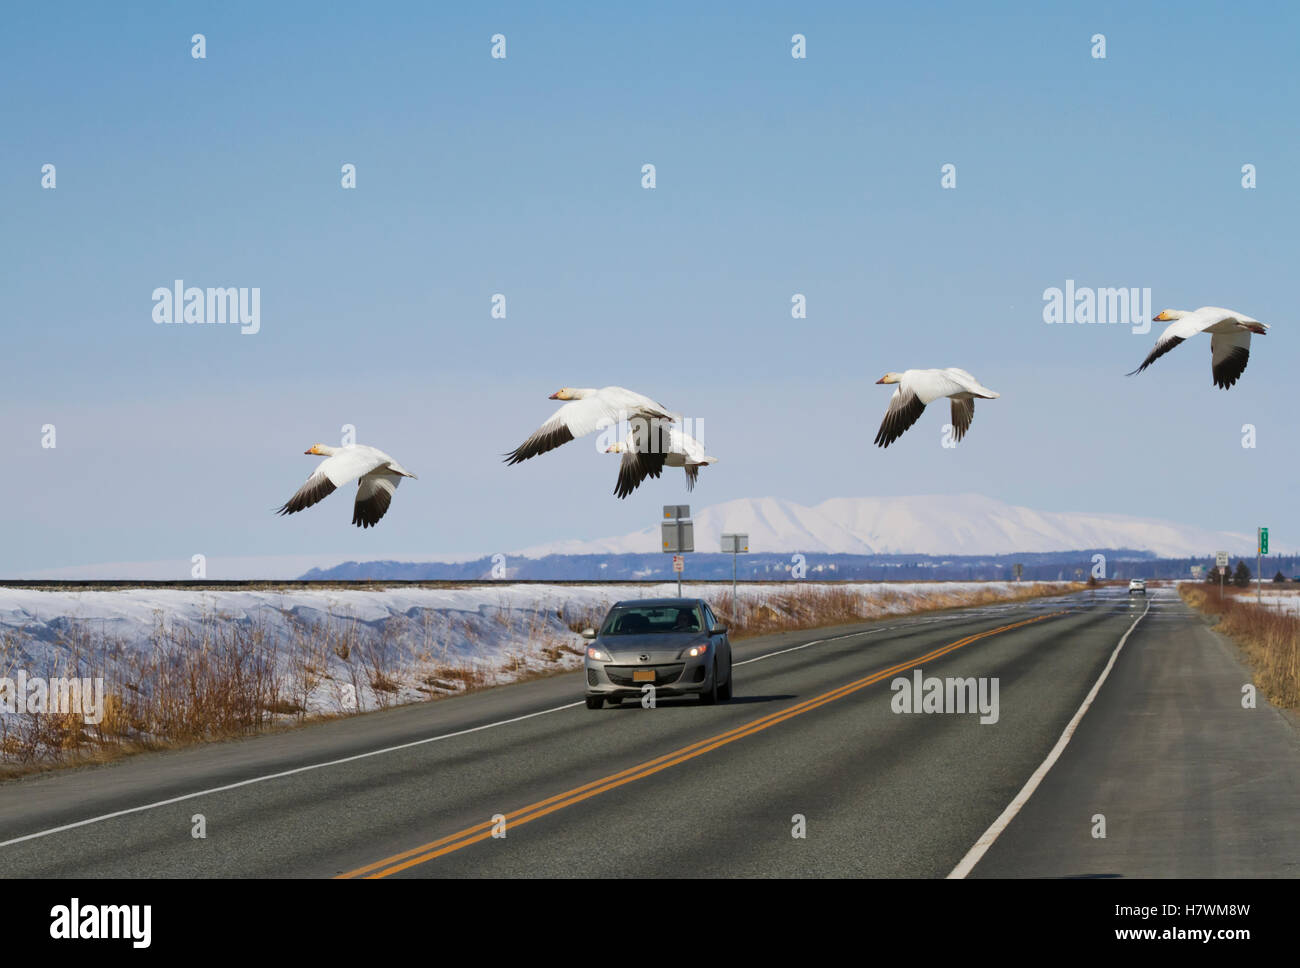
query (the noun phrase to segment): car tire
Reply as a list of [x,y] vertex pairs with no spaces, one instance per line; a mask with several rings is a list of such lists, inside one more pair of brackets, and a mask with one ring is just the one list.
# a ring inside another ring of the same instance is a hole
[[718,691],[718,698],[722,701],[726,702],[732,700],[733,690],[733,666],[729,660],[728,675],[725,685],[721,686]]
[[586,705],[588,709],[597,710],[602,708],[604,704],[604,698],[599,696],[588,696],[586,699]]
[[610,706],[620,706],[624,698],[620,696],[613,696],[611,697],[606,697],[605,700]]
[[711,679],[710,688],[699,693],[701,703],[705,705],[713,705],[717,703],[719,697],[717,660],[715,658]]

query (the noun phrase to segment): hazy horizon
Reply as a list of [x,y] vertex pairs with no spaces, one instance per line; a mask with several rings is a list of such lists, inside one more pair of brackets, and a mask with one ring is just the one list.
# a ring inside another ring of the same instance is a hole
[[[1235,560],[1253,552],[1254,536],[1185,528],[1177,523],[1103,512],[1019,508],[979,495],[932,495],[898,499],[837,498],[809,507],[776,498],[738,499],[715,505],[692,504],[696,553],[718,553],[721,532],[746,532],[753,553],[950,557],[1061,554],[1096,549],[1144,551],[1163,559],[1212,556],[1217,550],[1229,551]],[[325,569],[349,562],[456,563],[493,559],[505,570],[512,561],[558,555],[647,555],[659,552],[657,522],[640,531],[524,547],[448,552],[434,549],[413,553],[373,553],[360,558],[340,552],[305,555],[217,558],[205,560],[205,577],[213,580],[297,578],[314,568]],[[11,576],[24,579],[77,580],[113,579],[160,580],[185,578],[190,562],[167,560],[88,564]],[[862,504],[892,506],[901,502],[913,506],[897,508],[904,522],[895,529],[845,520],[843,511],[863,511]],[[944,505],[959,502],[967,516],[961,522],[964,532],[958,537]],[[907,520],[914,510],[929,513],[928,532],[919,535]],[[1270,549],[1275,556],[1296,553],[1275,544]],[[981,519],[969,504],[988,504]],[[875,541],[893,542],[896,547],[863,547]],[[1068,534],[1092,536],[1070,542]],[[1111,525],[1097,532],[1098,522]],[[825,508],[827,504],[850,507]]]

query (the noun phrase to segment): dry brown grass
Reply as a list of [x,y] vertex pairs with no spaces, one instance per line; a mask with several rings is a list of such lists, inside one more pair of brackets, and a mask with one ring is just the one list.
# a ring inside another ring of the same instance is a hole
[[[144,648],[135,648],[72,622],[51,651],[9,632],[0,637],[0,676],[11,676],[21,667],[29,676],[103,679],[105,715],[99,724],[87,724],[79,715],[25,714],[0,716],[0,777],[56,766],[105,761],[129,753],[237,737],[307,721],[385,708],[395,703],[403,681],[410,679],[408,664],[397,656],[393,629],[386,627],[378,633],[347,616],[309,624],[286,614],[288,633],[222,615],[206,614],[195,626],[167,622],[156,612],[154,627]],[[45,653],[59,658],[36,668],[28,657]],[[322,707],[335,696],[336,709]]]
[[960,588],[941,593],[893,589],[887,584],[871,587],[870,591],[851,585],[801,585],[762,596],[740,595],[737,603],[728,590],[712,598],[710,603],[733,637],[738,638],[854,623],[895,614],[909,614],[1022,600],[1067,593],[1085,588],[1082,583],[1058,582],[983,588]]
[[1219,617],[1215,628],[1230,637],[1241,649],[1253,671],[1257,686],[1273,704],[1290,709],[1300,708],[1300,616],[1259,606],[1248,594],[1225,590],[1221,597],[1217,586],[1184,583],[1179,586],[1180,597],[1191,606],[1207,614]]
[[177,745],[249,734],[274,723],[296,704],[282,692],[277,670],[277,644],[262,628],[233,623],[220,616],[208,616],[199,628],[167,627],[158,618],[146,649],[128,649],[108,637],[74,626],[64,633],[55,659],[36,669],[23,661],[18,639],[11,634],[0,641],[0,675],[11,677],[21,667],[31,676],[103,679],[103,719],[98,723],[86,723],[82,715],[73,713],[0,716],[0,776],[10,768],[105,759],[122,752]]
[[475,666],[460,665],[436,667],[430,679],[447,680],[454,688],[454,683],[461,683],[460,688],[468,690],[481,688],[487,684],[487,676],[485,671]]

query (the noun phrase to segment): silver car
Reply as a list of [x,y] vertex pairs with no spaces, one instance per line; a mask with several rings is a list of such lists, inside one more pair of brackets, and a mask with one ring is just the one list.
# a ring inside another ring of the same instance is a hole
[[697,694],[705,705],[728,700],[732,697],[732,653],[726,630],[703,600],[682,598],[617,602],[611,609],[598,631],[588,628],[582,633],[589,641],[585,661],[587,708],[600,709],[606,701],[616,706],[625,698],[639,698],[646,684],[653,684],[656,696]]

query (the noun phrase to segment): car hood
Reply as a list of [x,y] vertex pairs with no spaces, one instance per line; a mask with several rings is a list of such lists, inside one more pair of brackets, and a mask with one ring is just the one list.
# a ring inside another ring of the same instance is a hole
[[650,662],[675,660],[682,650],[694,644],[708,640],[708,636],[701,632],[660,633],[602,636],[599,640],[599,646],[607,651],[614,661],[641,662],[640,655],[648,655]]

